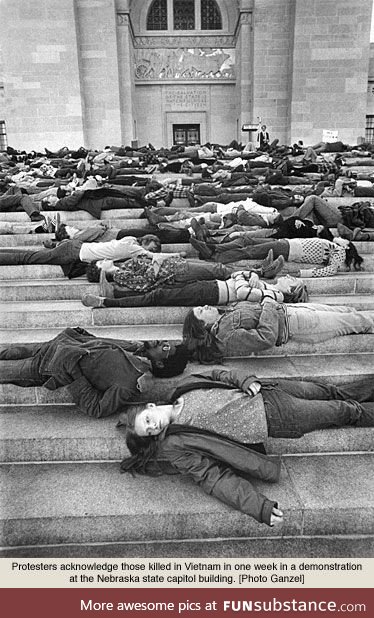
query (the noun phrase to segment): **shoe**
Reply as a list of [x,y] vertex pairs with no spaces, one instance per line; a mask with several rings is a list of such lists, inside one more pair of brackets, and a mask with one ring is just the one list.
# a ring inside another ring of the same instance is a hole
[[191,227],[193,230],[195,234],[195,238],[200,241],[205,241],[206,239],[206,234],[204,234],[204,231],[202,227],[198,221],[194,218],[192,218],[191,221]]
[[55,248],[57,243],[55,242],[51,239],[46,239],[48,240],[43,241],[43,246],[48,249],[51,249]]
[[91,294],[87,293],[82,297],[81,301],[84,306],[89,307],[96,308],[100,308],[104,307],[104,298]]
[[196,204],[195,201],[194,195],[189,191],[187,194],[187,197],[189,204],[190,207],[194,208]]
[[165,222],[168,220],[163,216],[159,215],[151,210],[150,208],[146,207],[143,209],[148,220],[151,224],[156,225],[161,222]]
[[276,260],[274,260],[273,264],[265,269],[261,269],[262,276],[265,278],[270,279],[274,278],[282,269],[284,265],[285,261],[284,257],[283,256],[279,256]]
[[274,260],[273,254],[273,250],[271,249],[270,249],[266,257],[263,261],[261,265],[262,268],[265,269],[272,265]]
[[366,232],[361,229],[361,228],[358,227],[354,229],[352,239],[354,241],[370,241],[374,240],[374,232]]
[[99,281],[100,287],[100,296],[106,298],[114,298],[114,293],[113,286],[108,282],[106,278],[106,274],[104,270],[100,270],[100,277]]
[[352,241],[354,237],[354,233],[351,229],[344,225],[340,223],[337,223],[337,227],[338,235],[342,238]]
[[56,213],[55,222],[55,234],[56,234],[60,231],[61,223],[61,217],[59,212]]
[[194,248],[198,251],[200,259],[207,260],[211,259],[213,254],[213,252],[207,247],[206,243],[195,238],[191,237],[190,242],[193,248]]
[[43,221],[45,220],[44,216],[39,213],[35,212],[30,215],[30,220],[33,222]]

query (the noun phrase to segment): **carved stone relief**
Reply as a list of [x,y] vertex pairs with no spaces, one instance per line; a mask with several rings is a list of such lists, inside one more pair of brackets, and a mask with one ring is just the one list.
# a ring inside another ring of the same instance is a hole
[[134,48],[196,48],[200,47],[209,48],[224,48],[235,47],[235,37],[226,35],[208,36],[202,36],[136,36],[134,39]]
[[243,24],[250,25],[252,22],[252,13],[246,12],[240,14],[240,23]]
[[183,87],[174,87],[170,88],[166,88],[164,92],[164,106],[166,111],[171,110],[206,110],[208,105],[208,89],[200,87],[195,88]]
[[117,24],[121,26],[122,25],[129,25],[129,15],[124,13],[117,13]]
[[178,49],[134,49],[135,80],[147,80],[194,79],[235,79],[235,49],[222,49],[180,48]]

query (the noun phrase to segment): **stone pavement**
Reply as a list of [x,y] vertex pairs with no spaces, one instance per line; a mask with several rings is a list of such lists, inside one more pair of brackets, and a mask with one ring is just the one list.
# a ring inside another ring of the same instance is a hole
[[[313,433],[299,440],[268,440],[268,453],[282,455],[281,483],[271,486],[258,483],[259,488],[268,496],[277,500],[285,513],[285,523],[282,529],[271,529],[207,496],[189,480],[178,477],[146,478],[119,474],[119,462],[125,453],[123,436],[115,426],[116,418],[91,419],[78,412],[63,389],[53,392],[40,388],[22,388],[3,384],[0,411],[1,497],[1,556],[307,556],[372,556],[374,531],[373,450],[374,429],[345,428]],[[63,327],[80,325],[97,335],[137,339],[160,338],[180,339],[186,307],[169,307],[114,309],[88,309],[79,300],[86,291],[97,292],[98,286],[80,278],[68,281],[58,266],[1,266],[0,271],[0,293],[2,297],[0,343],[43,341],[54,337]],[[328,379],[337,383],[363,376],[374,377],[374,351],[372,337],[357,335],[312,345],[287,344],[256,356],[228,360],[226,365],[244,368],[260,377],[284,377]],[[311,302],[350,305],[374,315],[374,243],[357,243],[358,250],[365,258],[365,272],[341,274],[332,278],[308,280]],[[0,247],[31,246],[49,237],[26,234],[30,226],[25,213],[2,213],[0,220],[14,223],[16,235],[0,237]],[[142,211],[132,210],[103,212],[105,220],[114,226],[128,227],[146,220],[137,221]],[[154,380],[154,396],[163,396],[172,390],[176,380]],[[85,212],[64,212],[61,217],[82,227],[91,219]],[[190,365],[188,371],[200,370],[200,366]],[[177,246],[171,245],[162,248],[172,252]],[[343,201],[335,197],[334,204],[339,205]]]

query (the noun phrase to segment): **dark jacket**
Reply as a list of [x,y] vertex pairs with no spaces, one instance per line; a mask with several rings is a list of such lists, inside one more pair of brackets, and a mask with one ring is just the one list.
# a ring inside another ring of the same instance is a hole
[[[245,445],[224,437],[206,432],[183,431],[169,434],[165,431],[159,435],[158,457],[167,461],[180,473],[189,477],[206,492],[232,507],[255,518],[258,522],[270,524],[270,518],[273,507],[277,507],[277,502],[268,499],[251,484],[253,479],[275,483],[280,477],[280,460],[268,458]],[[252,382],[258,380],[244,371],[215,370],[202,374],[195,374],[183,379],[173,395],[173,400],[189,390],[200,388],[239,388],[245,392]]]
[[67,386],[75,404],[83,411],[89,415],[98,418],[120,412],[139,392],[139,378],[149,371],[149,362],[133,354],[142,349],[142,343],[102,338],[97,338],[81,328],[67,328],[51,341],[43,344],[38,354],[39,358],[38,367],[39,373],[45,380],[44,385],[47,389],[54,390],[63,386]]

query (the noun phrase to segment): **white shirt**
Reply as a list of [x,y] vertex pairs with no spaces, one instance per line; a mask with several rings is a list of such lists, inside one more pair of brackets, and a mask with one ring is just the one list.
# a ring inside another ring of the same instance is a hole
[[83,243],[81,247],[79,257],[82,262],[88,262],[106,259],[115,261],[118,260],[125,260],[141,254],[149,255],[154,256],[139,245],[135,237],[128,236],[118,240],[113,240],[106,242],[101,242]]

